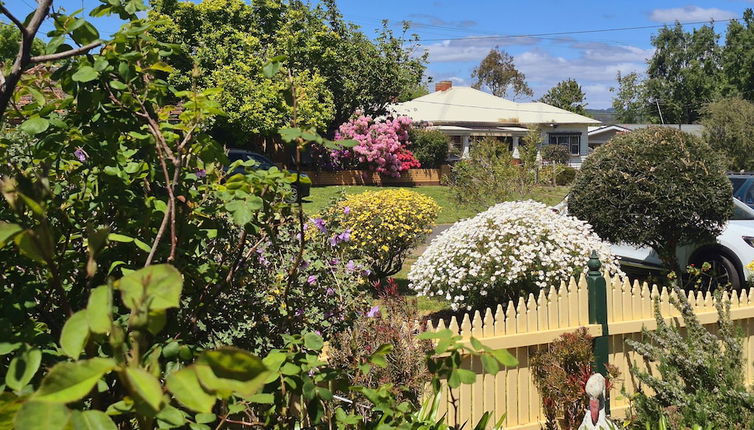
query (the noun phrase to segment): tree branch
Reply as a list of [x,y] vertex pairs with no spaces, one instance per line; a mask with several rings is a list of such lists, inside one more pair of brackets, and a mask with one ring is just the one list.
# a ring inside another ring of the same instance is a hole
[[58,60],[67,58],[85,53],[94,48],[101,45],[103,41],[96,41],[86,45],[73,49],[54,54],[35,56],[30,58],[29,63],[32,64]]
[[19,29],[21,31],[22,35],[26,36],[28,33],[28,31],[21,21],[17,18],[6,8],[1,3],[0,6],[0,12],[10,19]]

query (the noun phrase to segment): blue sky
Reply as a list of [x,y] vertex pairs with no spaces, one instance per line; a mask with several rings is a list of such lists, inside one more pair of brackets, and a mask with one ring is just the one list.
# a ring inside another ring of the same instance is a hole
[[[524,73],[537,98],[560,80],[574,78],[581,84],[587,95],[588,106],[592,108],[610,107],[612,97],[609,88],[614,85],[617,72],[644,71],[647,59],[652,53],[650,38],[658,29],[643,29],[529,37],[505,37],[514,36],[671,24],[676,20],[690,22],[739,18],[747,7],[754,7],[754,1],[739,0],[686,2],[682,1],[645,1],[604,0],[574,1],[558,0],[517,2],[502,0],[382,0],[378,1],[337,0],[345,18],[359,25],[369,34],[386,18],[395,30],[399,30],[401,21],[410,21],[412,25],[410,32],[418,34],[422,40],[419,50],[428,50],[430,55],[427,73],[434,81],[450,79],[457,85],[471,85],[470,72],[492,47],[499,46],[514,56],[517,67]],[[56,0],[55,4],[74,10],[84,7],[87,11],[99,4],[98,0]],[[18,13],[29,11],[35,0],[12,0],[6,3]],[[96,24],[104,35],[111,33],[118,24],[112,20],[97,20]],[[727,22],[720,22],[715,25],[719,33],[723,33]]]

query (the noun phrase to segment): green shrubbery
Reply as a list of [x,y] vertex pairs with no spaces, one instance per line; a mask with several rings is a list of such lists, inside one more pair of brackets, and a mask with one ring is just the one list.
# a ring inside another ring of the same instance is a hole
[[624,242],[654,248],[668,268],[678,271],[675,253],[676,247],[685,243],[709,241],[720,233],[732,210],[731,185],[725,174],[725,165],[720,156],[699,138],[672,128],[650,127],[614,137],[610,142],[598,148],[584,161],[568,199],[569,213],[589,222],[600,237],[614,243]]
[[730,303],[723,302],[719,294],[714,301],[719,318],[716,329],[709,330],[701,324],[682,289],[675,287],[675,298],[672,302],[680,312],[685,326],[684,330],[665,321],[660,312],[659,303],[655,304],[656,331],[643,330],[643,338],[641,342],[630,340],[625,341],[631,346],[648,362],[656,366],[657,371],[650,373],[638,367],[631,367],[631,374],[644,385],[633,399],[632,406],[635,422],[640,425],[652,425],[667,416],[671,428],[689,428],[696,424],[728,429],[748,429],[754,427],[754,394],[746,388],[744,377],[745,368],[742,352],[742,335],[739,328],[730,320]]
[[422,168],[438,168],[447,161],[450,144],[450,139],[446,134],[438,130],[412,128],[409,133],[409,139],[412,144],[410,148],[416,158],[421,164]]

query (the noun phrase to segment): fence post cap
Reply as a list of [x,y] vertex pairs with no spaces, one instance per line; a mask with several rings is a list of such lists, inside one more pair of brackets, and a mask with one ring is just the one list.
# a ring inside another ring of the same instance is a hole
[[601,263],[598,255],[597,253],[594,249],[587,264],[589,271],[594,272],[598,272],[601,267]]

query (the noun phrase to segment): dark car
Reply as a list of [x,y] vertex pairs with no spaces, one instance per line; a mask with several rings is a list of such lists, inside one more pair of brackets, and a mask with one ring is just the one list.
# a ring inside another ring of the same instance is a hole
[[[230,149],[228,152],[229,161],[232,163],[239,160],[244,161],[255,161],[257,164],[257,168],[263,170],[268,170],[273,167],[278,167],[269,158],[261,154],[247,150],[235,149]],[[291,183],[292,190],[294,194],[291,200],[296,201],[299,195],[303,198],[310,195],[311,179],[305,174],[301,173],[298,182],[295,181],[295,173],[293,173]],[[242,171],[232,173],[244,173]]]
[[731,181],[733,188],[733,196],[750,207],[754,208],[754,173],[729,173],[728,176]]

